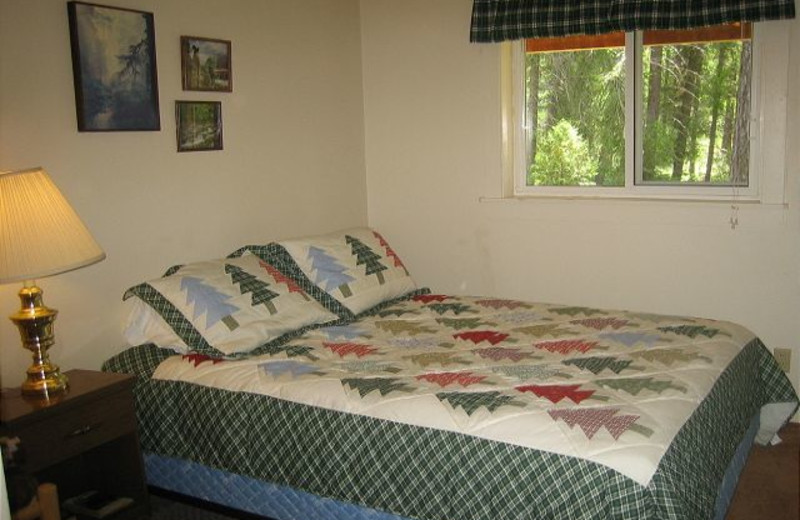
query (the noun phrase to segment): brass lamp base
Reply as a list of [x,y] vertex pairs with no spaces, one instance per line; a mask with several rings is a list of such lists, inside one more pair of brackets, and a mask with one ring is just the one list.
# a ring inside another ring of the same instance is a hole
[[27,370],[27,379],[21,386],[21,390],[24,395],[32,397],[47,398],[64,393],[68,387],[68,381],[66,376],[61,374],[58,366],[50,362],[47,351],[54,343],[53,324],[57,315],[57,311],[46,307],[42,301],[42,292],[40,288],[34,285],[27,285],[20,290],[19,295],[22,305],[20,310],[9,317],[18,327],[24,348],[33,352],[33,363]]

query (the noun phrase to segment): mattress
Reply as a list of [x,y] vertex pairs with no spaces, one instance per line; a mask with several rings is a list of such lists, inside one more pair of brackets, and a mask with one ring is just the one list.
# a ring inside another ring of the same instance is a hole
[[[340,501],[315,495],[296,489],[212,468],[190,461],[149,454],[144,459],[148,485],[164,490],[246,512],[283,520],[407,520],[402,517]],[[724,475],[714,508],[714,520],[724,520],[738,481],[759,426],[759,419],[757,414]]]
[[[144,459],[148,485],[164,490],[245,512],[282,520],[407,520],[402,517],[349,503],[318,496],[292,488],[208,467],[195,462],[151,454],[147,454]],[[759,426],[759,416],[756,415],[745,437],[740,444],[724,476],[714,507],[714,520],[724,520]]]
[[315,495],[293,488],[274,484],[253,478],[204,466],[195,462],[149,454],[145,458],[145,467],[149,485],[161,489],[244,512],[281,520],[408,520],[399,516]]
[[714,518],[724,503],[725,476],[763,407],[774,413],[762,414],[760,439],[768,439],[797,407],[797,395],[760,340],[744,327],[721,321],[488,298],[418,294],[349,323],[317,328],[253,355],[230,360],[195,354],[177,355],[149,345],[131,348],[108,361],[105,369],[139,374],[136,390],[142,445],[147,454],[181,461],[388,514],[419,519],[614,518]]

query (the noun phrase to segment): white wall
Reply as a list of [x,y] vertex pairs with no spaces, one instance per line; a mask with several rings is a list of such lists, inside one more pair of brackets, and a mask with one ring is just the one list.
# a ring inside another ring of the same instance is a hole
[[472,0],[362,0],[361,7],[369,223],[388,235],[418,281],[438,291],[498,296],[585,305],[695,315],[737,321],[751,328],[771,347],[789,347],[794,350],[792,379],[797,386],[800,360],[800,78],[800,21],[774,22],[790,26],[789,104],[787,146],[788,206],[742,206],[737,229],[729,227],[730,205],[674,202],[542,200],[479,202],[480,197],[497,198],[501,196],[501,146],[499,46],[468,44]]
[[[272,239],[366,224],[366,210],[359,8],[357,0],[105,0],[99,3],[154,12],[162,131],[153,132],[77,133],[66,2],[62,0],[0,0],[0,171],[41,165],[46,168],[109,256],[105,261],[78,271],[40,280],[47,304],[59,310],[52,358],[64,368],[98,368],[103,360],[122,349],[121,328],[125,310],[120,298],[127,287],[158,275],[171,264],[223,256],[245,243],[264,243]],[[233,94],[181,91],[179,41],[181,34],[232,40]],[[176,154],[174,100],[222,100],[225,150]],[[4,386],[18,385],[30,360],[11,321],[0,317],[0,376]],[[17,285],[0,286],[0,316],[8,316],[18,308]]]
[[[730,206],[663,202],[566,201],[478,202],[500,194],[499,56],[497,46],[467,43],[471,0],[293,0],[107,0],[101,3],[145,10],[155,13],[162,128],[161,132],[77,133],[66,11],[64,0],[0,0],[0,170],[44,165],[109,255],[103,263],[40,281],[48,304],[60,310],[53,358],[65,368],[93,368],[123,348],[120,331],[125,309],[119,297],[128,286],[159,274],[170,264],[223,255],[243,244],[367,223],[366,196],[370,223],[388,236],[420,283],[445,291],[709,316],[737,321],[749,326],[771,346],[793,347],[796,384],[800,351],[800,21],[779,22],[791,26],[787,155],[789,207],[743,206],[736,231],[728,225]],[[229,95],[180,91],[179,36],[188,34],[233,40],[234,92]],[[219,152],[175,153],[173,106],[175,99],[222,100],[226,150]],[[17,385],[29,359],[11,322],[0,317],[0,375],[3,385]],[[17,310],[16,285],[0,286],[0,316]]]

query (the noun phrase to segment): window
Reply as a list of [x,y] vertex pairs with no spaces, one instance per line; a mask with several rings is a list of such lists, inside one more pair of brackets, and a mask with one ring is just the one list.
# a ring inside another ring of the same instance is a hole
[[[759,101],[760,68],[758,46],[751,24],[733,24],[715,27],[675,31],[654,31],[533,39],[510,45],[508,73],[512,81],[507,104],[508,156],[513,164],[513,195],[528,195],[756,199],[763,193],[759,186],[763,169],[758,143],[772,130],[764,128],[764,113],[779,114],[781,102],[785,110],[786,83],[774,85],[765,90],[784,93],[780,99],[766,99],[764,108]],[[769,48],[779,52],[766,60],[769,71],[787,67],[788,49],[773,37]],[[769,160],[781,169],[772,173],[770,192],[774,194],[776,182],[782,198],[782,157]],[[786,70],[778,74],[785,79]]]

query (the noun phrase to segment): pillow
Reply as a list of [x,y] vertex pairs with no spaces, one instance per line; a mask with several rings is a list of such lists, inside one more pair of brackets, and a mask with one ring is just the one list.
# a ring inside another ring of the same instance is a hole
[[267,342],[306,326],[329,323],[338,320],[337,316],[329,312],[271,265],[254,255],[248,254],[237,258],[220,259],[183,265],[169,275],[131,288],[125,293],[124,300],[134,296],[142,303],[135,303],[125,331],[126,339],[133,344],[151,343],[180,352],[194,351],[213,356],[227,356],[247,352]]
[[126,296],[133,303],[123,330],[123,337],[130,346],[137,346],[152,343],[162,348],[169,349],[181,354],[186,354],[190,352],[190,348],[178,337],[174,331],[154,309],[137,297],[130,298]]
[[229,255],[229,259],[247,254],[254,254],[275,267],[282,273],[298,285],[304,291],[320,303],[328,310],[334,313],[344,320],[348,321],[356,319],[356,315],[314,284],[303,272],[289,254],[281,245],[273,242],[265,245],[248,245],[238,249]]
[[369,228],[358,228],[320,236],[279,241],[279,245],[283,247],[305,276],[327,295],[342,305],[354,315],[385,301],[402,296],[416,289],[416,285],[400,259],[381,235]]

